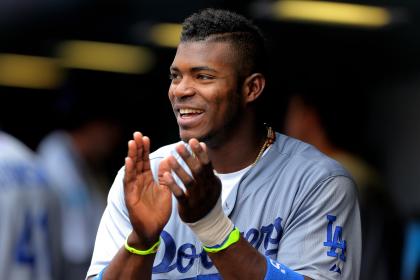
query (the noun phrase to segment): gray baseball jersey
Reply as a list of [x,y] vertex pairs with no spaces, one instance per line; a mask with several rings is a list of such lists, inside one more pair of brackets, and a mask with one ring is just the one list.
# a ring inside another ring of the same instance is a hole
[[14,279],[18,280],[33,279],[45,280],[53,279],[54,266],[52,262],[56,241],[52,227],[53,211],[57,212],[52,195],[48,188],[44,177],[36,165],[34,154],[16,139],[0,131],[0,249],[0,279]]
[[[245,238],[262,254],[280,262],[299,273],[315,279],[358,279],[360,267],[361,247],[361,230],[356,188],[349,174],[335,161],[325,156],[312,146],[281,134],[277,134],[277,139],[265,156],[260,159],[255,166],[247,171],[227,198],[223,206],[225,212],[240,230]],[[180,220],[175,199],[173,199],[172,216],[161,235],[162,243],[155,259],[152,279],[221,279],[215,267],[190,229]],[[110,262],[132,229],[130,223],[125,205],[122,179],[125,172],[121,169],[109,193],[108,204],[99,227],[92,263],[87,276],[97,274]],[[174,151],[174,145],[169,145],[158,150],[150,155],[152,167],[155,175],[161,160]]]

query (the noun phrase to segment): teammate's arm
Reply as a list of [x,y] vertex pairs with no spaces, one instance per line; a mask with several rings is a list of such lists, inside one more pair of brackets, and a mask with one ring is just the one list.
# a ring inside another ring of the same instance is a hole
[[[224,214],[221,208],[220,202],[221,182],[214,174],[212,167],[207,155],[205,144],[199,142],[195,139],[191,139],[189,142],[193,155],[181,144],[176,147],[178,153],[191,170],[192,177],[187,173],[173,156],[170,156],[163,161],[181,180],[185,186],[185,191],[178,186],[170,172],[164,172],[162,181],[169,187],[179,202],[178,207],[179,214],[182,220],[187,223],[200,240],[211,244],[210,250],[219,246],[214,246],[215,236],[217,237],[220,232],[232,232],[233,224]],[[281,280],[286,279],[311,279],[298,274],[284,266],[275,262],[271,262],[262,255],[245,240],[244,238],[237,234],[236,237],[232,237],[233,243],[225,249],[212,253],[207,253],[224,279],[264,279],[268,280],[275,279]],[[221,240],[221,243],[230,243],[227,241],[231,239],[229,234],[225,241]]]

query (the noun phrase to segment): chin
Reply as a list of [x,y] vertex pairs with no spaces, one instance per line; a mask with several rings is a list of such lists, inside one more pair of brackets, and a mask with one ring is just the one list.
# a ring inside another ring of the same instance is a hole
[[196,132],[185,130],[180,129],[179,133],[181,141],[187,142],[191,139],[194,138],[201,142],[208,142],[206,141],[210,138],[207,136]]
[[196,135],[195,135],[189,131],[183,130],[180,129],[179,133],[180,137],[181,140],[185,142],[187,142],[191,139],[193,138],[197,138]]

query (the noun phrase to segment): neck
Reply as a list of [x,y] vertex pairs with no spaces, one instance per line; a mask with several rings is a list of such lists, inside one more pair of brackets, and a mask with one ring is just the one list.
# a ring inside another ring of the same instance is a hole
[[263,125],[257,125],[256,122],[242,122],[231,129],[231,133],[226,137],[221,145],[215,146],[208,146],[208,153],[214,169],[219,173],[231,173],[242,169],[254,163],[266,139],[267,131]]

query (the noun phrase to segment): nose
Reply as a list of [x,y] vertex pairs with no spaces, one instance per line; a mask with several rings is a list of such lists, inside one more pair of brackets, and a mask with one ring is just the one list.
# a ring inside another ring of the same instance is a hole
[[184,99],[193,96],[196,92],[196,88],[195,90],[192,80],[187,77],[183,77],[182,79],[176,82],[173,82],[170,87],[169,93],[174,97],[180,99]]

